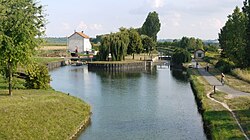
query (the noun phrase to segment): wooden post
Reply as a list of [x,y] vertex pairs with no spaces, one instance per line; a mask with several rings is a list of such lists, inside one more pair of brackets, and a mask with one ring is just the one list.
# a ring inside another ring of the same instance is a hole
[[216,93],[216,86],[214,84],[214,93]]

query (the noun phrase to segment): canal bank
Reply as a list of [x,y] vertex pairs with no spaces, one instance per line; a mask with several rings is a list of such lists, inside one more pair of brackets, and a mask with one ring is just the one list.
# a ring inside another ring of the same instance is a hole
[[[190,69],[189,68],[188,73],[190,77],[190,82],[196,98],[197,103],[199,107],[200,112],[201,112],[204,124],[204,128],[207,135],[208,139],[214,139],[218,140],[223,139],[245,139],[244,135],[243,134],[239,128],[237,123],[229,111],[226,109],[220,104],[209,99],[207,96],[208,93],[213,92],[213,87],[206,82],[206,81],[199,73],[196,69]],[[223,94],[218,91],[215,93],[217,94],[211,95],[217,97],[215,98],[220,98]],[[234,104],[234,106],[237,106],[238,102],[237,104]]]

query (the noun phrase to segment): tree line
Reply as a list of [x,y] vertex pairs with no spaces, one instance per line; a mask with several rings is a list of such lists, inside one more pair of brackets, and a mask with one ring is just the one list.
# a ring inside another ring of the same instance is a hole
[[233,63],[236,67],[245,68],[250,67],[250,15],[250,5],[249,7],[250,0],[246,0],[242,3],[244,3],[244,5],[241,10],[237,5],[232,14],[228,16],[228,20],[220,31],[219,36],[219,41],[220,45],[223,50],[221,56],[229,61],[233,62]]
[[128,55],[133,55],[133,59],[134,58],[134,54],[139,54],[143,52],[145,53],[149,53],[156,48],[157,34],[160,30],[161,25],[159,20],[158,13],[154,11],[149,13],[144,23],[141,28],[132,28],[126,29],[128,28],[121,27],[119,32],[115,33],[106,34],[106,35],[99,36],[97,37],[101,39],[101,44],[99,50],[98,59],[101,60],[107,60],[110,53],[112,61],[120,61],[125,60],[125,56]]

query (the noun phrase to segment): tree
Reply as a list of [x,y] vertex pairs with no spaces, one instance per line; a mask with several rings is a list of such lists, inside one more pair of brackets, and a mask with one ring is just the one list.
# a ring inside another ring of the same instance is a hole
[[243,11],[246,16],[247,20],[246,25],[246,36],[245,38],[247,42],[246,43],[245,51],[246,55],[247,66],[250,67],[250,55],[249,57],[250,51],[250,0],[245,0],[244,3]]
[[182,38],[179,43],[179,47],[183,49],[187,49],[188,47],[189,42],[189,38],[187,37],[182,37]]
[[138,53],[138,54],[142,52],[143,48],[143,47],[140,35],[139,34],[135,29],[131,28],[129,31],[129,43],[127,51],[127,54],[133,55],[133,60],[134,58],[134,53]]
[[142,35],[141,38],[142,38],[142,42],[144,50],[148,53],[151,54],[151,52],[154,48],[155,50],[156,44],[157,43],[153,41],[153,39],[145,35]]
[[9,87],[9,95],[12,95],[12,85],[13,75],[16,71],[18,65],[25,64],[31,57],[37,46],[38,46],[39,40],[38,38],[44,33],[44,25],[45,21],[42,9],[42,6],[39,5],[32,0],[0,0],[0,53],[1,51],[0,60],[0,64],[2,67],[1,71],[7,80]]
[[229,58],[229,60],[234,62],[238,67],[246,67],[247,65],[247,61],[246,61],[248,56],[246,52],[247,44],[246,35],[247,35],[246,31],[247,29],[246,25],[247,19],[244,13],[240,11],[241,10],[237,7],[236,7],[233,13],[233,14],[228,16],[228,19],[224,27],[222,28],[220,33],[219,34],[219,41],[220,45],[223,50],[223,56],[227,58]]
[[204,45],[202,40],[200,39],[196,39],[196,43],[195,47],[196,51],[198,49],[204,50]]
[[47,67],[44,65],[39,64],[35,63],[32,63],[27,65],[26,70],[27,76],[25,80],[26,81],[25,86],[26,88],[33,89],[47,89],[51,86],[49,84],[51,79],[50,78],[49,72]]
[[181,65],[183,63],[190,62],[191,60],[191,55],[186,49],[178,48],[177,48],[173,54],[172,56],[172,60],[173,64],[177,65]]
[[141,29],[139,29],[140,34],[142,35],[146,35],[150,37],[156,42],[157,40],[157,35],[160,30],[161,24],[158,16],[158,12],[157,14],[154,10],[154,12],[150,12],[147,17],[146,20],[143,25]]
[[99,57],[100,60],[106,60],[108,57],[109,53],[111,54],[112,58],[112,60],[116,61],[120,61],[125,59],[125,54],[126,56],[129,42],[129,34],[126,28],[120,28],[120,32],[108,34],[109,35],[104,35],[101,40],[101,44],[100,48]]

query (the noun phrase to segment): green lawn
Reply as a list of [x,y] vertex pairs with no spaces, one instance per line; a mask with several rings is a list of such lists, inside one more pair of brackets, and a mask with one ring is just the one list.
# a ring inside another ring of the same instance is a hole
[[1,76],[0,79],[0,140],[11,140],[15,139],[30,140],[38,140],[51,139],[56,140],[69,139],[77,130],[82,124],[86,125],[85,120],[89,120],[90,114],[90,106],[81,100],[77,98],[63,93],[57,92],[51,89],[47,90],[27,90],[22,86],[23,80],[18,80],[19,82],[15,84],[15,90],[13,90],[13,96],[8,95],[7,85],[5,81]]
[[65,139],[69,139],[69,137],[73,135],[82,122],[90,116],[90,106],[85,103],[81,100],[77,98],[61,93],[50,90],[13,90],[13,96],[7,96],[7,90],[0,90],[0,112],[1,116],[0,121],[0,140],[4,139],[8,140],[13,139],[24,139],[28,140],[33,139],[56,139],[60,140]]

